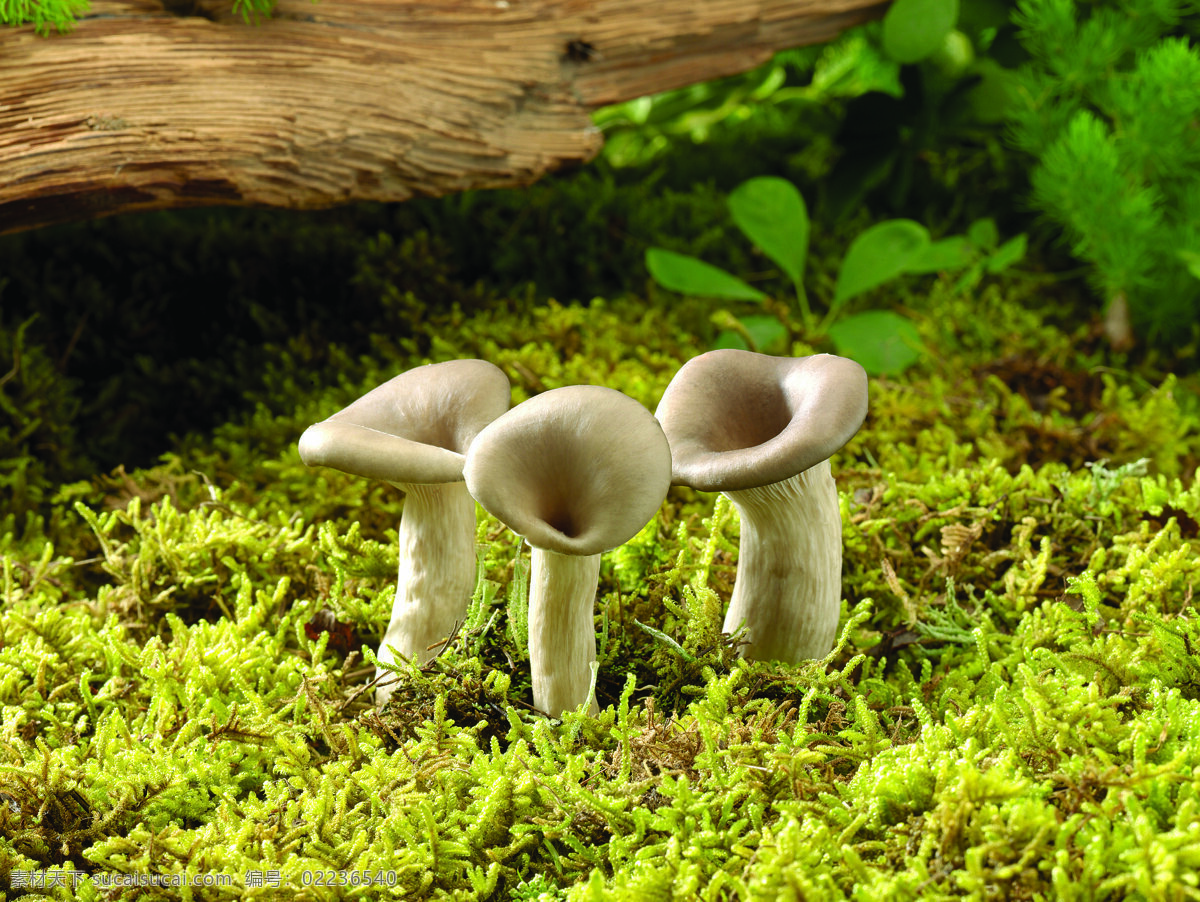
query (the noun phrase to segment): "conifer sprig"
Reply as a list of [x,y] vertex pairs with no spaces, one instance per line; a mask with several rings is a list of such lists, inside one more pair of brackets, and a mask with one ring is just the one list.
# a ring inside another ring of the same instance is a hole
[[1105,304],[1127,303],[1136,333],[1149,341],[1190,340],[1192,333],[1176,324],[1193,321],[1200,309],[1200,233],[1193,223],[1200,194],[1200,138],[1194,125],[1200,112],[1200,53],[1187,38],[1174,34],[1186,7],[1175,0],[1140,0],[1097,4],[1088,12],[1070,0],[1022,0],[1015,17],[1024,45],[1034,59],[1020,74],[1012,132],[1014,145],[1038,158],[1031,176],[1034,204],[1059,226],[1073,253],[1092,266],[1091,282]]
[[70,31],[79,16],[89,8],[88,0],[0,0],[0,24],[14,26],[33,24],[38,34],[45,35],[52,30],[62,33]]

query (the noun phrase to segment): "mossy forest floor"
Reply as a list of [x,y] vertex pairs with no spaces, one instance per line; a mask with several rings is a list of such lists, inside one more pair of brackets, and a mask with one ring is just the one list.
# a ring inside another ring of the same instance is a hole
[[[638,283],[586,306],[503,294],[478,303],[419,289],[382,291],[381,321],[421,319],[417,330],[378,328],[356,349],[301,334],[264,352],[245,406],[221,426],[180,435],[156,462],[57,479],[34,463],[7,483],[29,510],[0,520],[0,878],[7,894],[69,899],[891,900],[910,899],[1200,899],[1200,623],[1193,594],[1200,577],[1198,380],[1167,375],[1106,353],[1085,322],[1062,326],[1049,281],[1025,270],[957,289],[952,278],[916,278],[898,287],[927,351],[905,374],[872,379],[868,422],[834,461],[846,543],[841,642],[827,660],[791,667],[741,662],[719,630],[739,556],[737,516],[714,496],[674,489],[657,517],[627,546],[605,556],[596,611],[601,715],[548,720],[532,712],[523,627],[524,558],[512,533],[480,513],[480,579],[468,620],[450,647],[425,669],[403,669],[392,705],[373,709],[370,661],[391,604],[402,494],[387,486],[301,465],[294,446],[301,431],[391,375],[422,362],[477,356],[503,367],[517,400],[555,386],[586,382],[618,388],[653,408],[677,366],[707,346],[710,311]],[[164,886],[120,886],[160,874]],[[791,354],[828,350],[795,341]],[[401,248],[370,249],[380,261]]]

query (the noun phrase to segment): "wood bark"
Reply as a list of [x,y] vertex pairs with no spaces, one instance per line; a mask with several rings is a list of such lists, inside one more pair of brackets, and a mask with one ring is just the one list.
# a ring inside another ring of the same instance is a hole
[[362,200],[395,201],[468,189],[528,184],[552,169],[590,159],[603,143],[588,114],[599,106],[747,70],[781,49],[828,40],[845,28],[882,13],[879,0],[316,0],[281,0],[274,17],[255,26],[235,15],[224,0],[96,0],[71,33],[41,37],[30,28],[0,28],[0,234],[52,223],[129,211],[217,204],[248,204],[304,209]]

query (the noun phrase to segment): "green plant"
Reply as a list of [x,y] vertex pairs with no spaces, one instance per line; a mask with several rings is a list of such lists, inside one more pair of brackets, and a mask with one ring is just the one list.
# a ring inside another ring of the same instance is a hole
[[[52,30],[62,33],[70,31],[80,16],[85,14],[90,8],[89,0],[0,0],[0,25],[12,26],[33,25],[37,33],[44,36]],[[232,0],[232,10],[247,22],[257,22],[261,19],[270,17],[274,10],[276,0]]]
[[[173,886],[103,887],[104,877],[224,875],[232,885],[190,891],[195,900],[250,898],[493,900],[1111,898],[1163,898],[1162,886],[1189,888],[1200,859],[1200,686],[1194,587],[1200,583],[1200,494],[1193,375],[1152,383],[1119,370],[1093,376],[1074,336],[1036,319],[1027,281],[987,280],[988,252],[976,248],[973,267],[983,268],[984,290],[955,293],[948,278],[936,282],[918,326],[940,363],[874,385],[870,422],[843,452],[837,476],[845,536],[843,642],[830,660],[787,668],[737,660],[735,639],[719,632],[743,528],[728,503],[675,489],[655,520],[604,565],[597,607],[600,716],[548,720],[532,715],[522,616],[529,581],[518,537],[481,516],[479,585],[458,638],[426,668],[403,667],[388,710],[370,705],[370,653],[392,604],[400,494],[341,473],[303,468],[293,446],[302,429],[392,373],[435,360],[482,356],[504,365],[520,396],[566,383],[606,383],[652,405],[692,348],[699,306],[623,293],[588,305],[495,303],[461,311],[425,351],[413,337],[396,337],[353,356],[314,328],[309,351],[277,349],[253,408],[214,430],[201,424],[163,465],[66,487],[44,471],[38,489],[60,515],[20,532],[0,526],[0,675],[4,760],[0,762],[0,894],[67,900],[190,898]],[[1061,384],[1035,403],[1013,359],[1052,369]],[[413,309],[424,323],[439,309],[434,298]],[[317,889],[314,874],[346,885]]]
[[[924,222],[942,221],[946,231],[955,220],[1009,214],[1004,186],[1023,177],[1002,150],[1001,129],[1010,91],[1011,67],[1019,58],[1020,49],[1013,38],[1005,3],[986,0],[898,0],[890,5],[883,21],[862,27],[864,39],[896,71],[894,89],[875,89],[847,100],[831,139],[839,150],[836,161],[819,183],[819,199],[825,214],[834,221],[851,215],[865,203],[894,215],[910,215]],[[979,201],[986,196],[989,204],[982,210]]]
[[39,35],[45,35],[52,29],[61,32],[69,31],[80,14],[87,10],[89,5],[88,0],[0,0],[0,24],[14,26],[32,24]]
[[1021,0],[1015,16],[1021,40],[1032,59],[1022,70],[1012,116],[1012,143],[1037,158],[1031,177],[1033,204],[1062,229],[1073,253],[1089,265],[1089,280],[1106,310],[1106,328],[1114,346],[1129,346],[1137,335],[1154,344],[1179,344],[1195,337],[1194,325],[1200,305],[1200,138],[1195,124],[1200,114],[1200,53],[1178,32],[1191,5],[1180,0],[1129,0],[1082,5],[1066,0]]
[[20,513],[44,500],[46,482],[82,477],[92,465],[77,444],[75,432],[79,405],[73,381],[64,379],[42,347],[32,341],[29,332],[37,317],[31,317],[10,330],[0,318],[0,507],[7,513]]
[[888,56],[900,63],[916,63],[931,56],[944,45],[958,18],[959,6],[958,0],[894,0],[884,17],[882,27],[882,45]]
[[810,119],[814,139],[836,127],[828,111],[834,102],[875,91],[899,95],[898,65],[884,55],[877,42],[869,39],[864,28],[849,29],[826,45],[816,45],[780,52],[767,63],[741,75],[698,84],[605,107],[594,113],[594,123],[605,132],[604,158],[615,167],[642,166],[660,157],[676,143],[704,143],[723,128],[745,129],[756,122],[773,119],[790,121],[795,142],[797,131],[808,132],[808,125],[800,120]]
[[[893,311],[876,310],[846,315],[848,302],[901,275],[965,269],[976,273],[983,269],[999,272],[1024,254],[1023,235],[998,248],[995,224],[986,220],[975,224],[967,235],[933,241],[924,226],[905,218],[873,224],[852,241],[840,265],[832,297],[822,315],[815,314],[805,287],[805,270],[808,254],[810,223],[803,197],[791,182],[775,177],[758,177],[743,183],[730,194],[727,205],[735,225],[787,276],[794,289],[800,329],[808,341],[829,337],[838,353],[856,359],[873,375],[903,371],[920,357],[920,338],[911,320]],[[767,295],[730,273],[687,255],[652,246],[644,256],[650,275],[665,288],[687,294],[732,301],[767,302]],[[788,333],[786,321],[777,316],[751,315],[736,317],[725,315],[721,322],[728,327],[718,338],[718,347],[743,347],[768,349],[786,344]]]

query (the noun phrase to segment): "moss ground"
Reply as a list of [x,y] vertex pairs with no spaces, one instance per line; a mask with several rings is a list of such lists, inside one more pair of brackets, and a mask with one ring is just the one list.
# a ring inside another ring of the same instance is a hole
[[[521,602],[526,566],[512,534],[480,514],[480,577],[468,620],[450,647],[425,669],[401,668],[393,702],[381,712],[370,703],[370,659],[390,607],[402,495],[388,487],[301,465],[294,446],[301,429],[403,368],[458,356],[490,359],[510,374],[515,398],[573,382],[610,385],[653,407],[675,369],[712,335],[707,311],[640,289],[585,305],[462,291],[426,312],[412,290],[391,290],[387,317],[427,316],[428,329],[385,329],[320,344],[306,331],[270,347],[241,411],[214,429],[180,435],[156,462],[82,477],[65,432],[58,463],[5,469],[15,510],[0,522],[0,879],[4,895],[73,899],[492,899],[497,900],[1200,899],[1200,624],[1193,593],[1200,576],[1200,383],[1103,354],[1083,327],[1065,329],[1037,310],[1044,283],[1016,277],[986,280],[966,294],[935,277],[905,286],[904,302],[921,327],[928,353],[906,374],[873,380],[867,425],[834,460],[846,544],[842,640],[826,660],[794,667],[743,663],[718,630],[737,565],[737,516],[715,497],[674,489],[654,522],[604,561],[597,611],[600,716],[548,720],[532,713]],[[119,874],[167,886],[112,886]],[[43,360],[29,350],[26,376]]]

